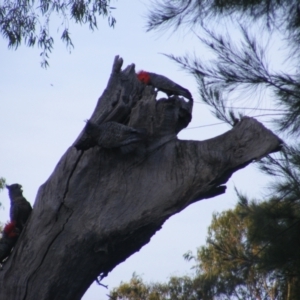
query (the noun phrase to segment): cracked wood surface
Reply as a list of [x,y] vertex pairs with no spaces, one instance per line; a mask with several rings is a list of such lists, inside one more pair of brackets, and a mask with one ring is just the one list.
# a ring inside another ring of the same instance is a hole
[[110,149],[106,148],[83,129],[78,138],[62,157],[49,179],[39,189],[32,214],[14,250],[0,273],[0,299],[33,300],[80,299],[93,281],[99,276],[104,277],[117,265],[148,243],[153,234],[158,230],[169,217],[177,213],[195,201],[216,196],[225,192],[225,183],[235,171],[244,167],[253,161],[279,149],[281,140],[261,124],[254,119],[245,117],[231,130],[217,137],[203,141],[186,141],[177,139],[176,134],[191,121],[192,101],[187,102],[178,97],[156,101],[155,93],[152,87],[145,87],[136,78],[133,64],[121,71],[122,59],[116,56],[111,76],[106,89],[99,99],[90,121],[100,127],[108,122],[117,122],[128,131],[144,130],[147,138],[133,141],[134,147],[124,150],[122,142],[119,147]]

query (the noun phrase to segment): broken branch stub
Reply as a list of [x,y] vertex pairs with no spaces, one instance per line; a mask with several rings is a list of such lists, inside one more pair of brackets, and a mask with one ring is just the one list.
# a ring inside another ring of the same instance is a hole
[[14,250],[0,273],[0,299],[54,299],[80,299],[92,282],[99,276],[103,278],[117,265],[145,245],[166,220],[195,201],[215,196],[225,192],[224,184],[234,172],[253,161],[279,149],[281,140],[253,118],[244,118],[231,130],[220,136],[204,141],[183,141],[177,139],[177,133],[188,125],[191,118],[192,102],[177,96],[156,101],[154,87],[144,85],[137,80],[133,64],[121,71],[122,58],[116,57],[109,82],[94,111],[79,137],[63,156],[50,177],[39,189],[30,220],[22,233]]

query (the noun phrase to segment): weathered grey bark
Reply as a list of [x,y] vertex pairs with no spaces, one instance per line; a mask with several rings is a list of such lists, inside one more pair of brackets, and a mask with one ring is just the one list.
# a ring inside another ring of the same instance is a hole
[[[205,141],[179,141],[176,136],[181,129],[187,126],[191,118],[192,102],[186,102],[177,96],[167,100],[156,101],[152,87],[144,87],[136,78],[133,64],[121,72],[122,58],[116,57],[108,86],[100,98],[88,125],[92,123],[92,128],[85,128],[77,140],[63,156],[50,177],[39,189],[32,214],[13,252],[0,273],[0,299],[29,300],[80,299],[89,286],[99,275],[103,277],[116,266],[149,242],[151,237],[169,217],[182,210],[193,202],[224,193],[226,188],[224,184],[234,172],[253,161],[279,149],[281,141],[270,131],[254,119],[244,118],[233,129],[222,135]],[[110,127],[114,133],[121,133],[111,137],[109,133]],[[108,140],[101,138],[105,133]]]

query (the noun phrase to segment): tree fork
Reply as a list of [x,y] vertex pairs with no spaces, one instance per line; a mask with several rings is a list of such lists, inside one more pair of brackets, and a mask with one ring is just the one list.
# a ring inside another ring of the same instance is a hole
[[[169,217],[179,212],[192,203],[224,193],[226,188],[224,184],[234,172],[244,167],[253,161],[279,149],[282,142],[279,138],[254,119],[245,117],[231,130],[217,137],[204,141],[177,140],[177,133],[188,125],[191,119],[192,101],[187,102],[177,96],[157,101],[154,89],[143,85],[137,80],[133,64],[121,71],[123,60],[117,56],[114,61],[112,73],[106,89],[100,98],[88,124],[95,124],[90,131],[85,127],[78,138],[62,157],[49,179],[39,188],[33,211],[13,251],[0,272],[0,299],[33,300],[80,299],[91,284],[99,275],[102,279],[116,266],[144,246]],[[107,143],[97,135],[97,128],[106,134],[111,143]]]

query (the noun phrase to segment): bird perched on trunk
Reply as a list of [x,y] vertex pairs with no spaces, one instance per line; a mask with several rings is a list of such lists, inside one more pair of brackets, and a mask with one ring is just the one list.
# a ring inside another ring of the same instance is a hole
[[137,129],[115,122],[107,122],[100,125],[95,124],[88,120],[85,128],[85,132],[96,141],[97,145],[101,146],[101,147],[109,149],[114,148],[120,148],[124,153],[133,151],[136,147],[137,143],[138,143],[144,140],[146,135],[146,130],[142,129]]
[[17,228],[18,228],[21,232],[32,211],[32,209],[31,205],[24,197],[22,193],[22,186],[19,184],[13,184],[11,185],[6,185],[6,187],[9,191],[9,195],[11,203],[10,212],[10,216],[11,222],[15,222]]
[[147,85],[150,85],[167,94],[168,96],[169,97],[173,95],[177,95],[182,96],[190,100],[190,101],[194,101],[193,100],[191,93],[186,89],[171,80],[166,77],[165,76],[149,72],[143,71],[139,71],[137,74],[137,78],[143,83]]
[[19,231],[17,227],[16,229],[16,223],[14,222],[10,222],[5,225],[5,226],[2,233],[2,237],[0,240],[0,263],[7,257],[8,257],[17,240],[19,236]]

